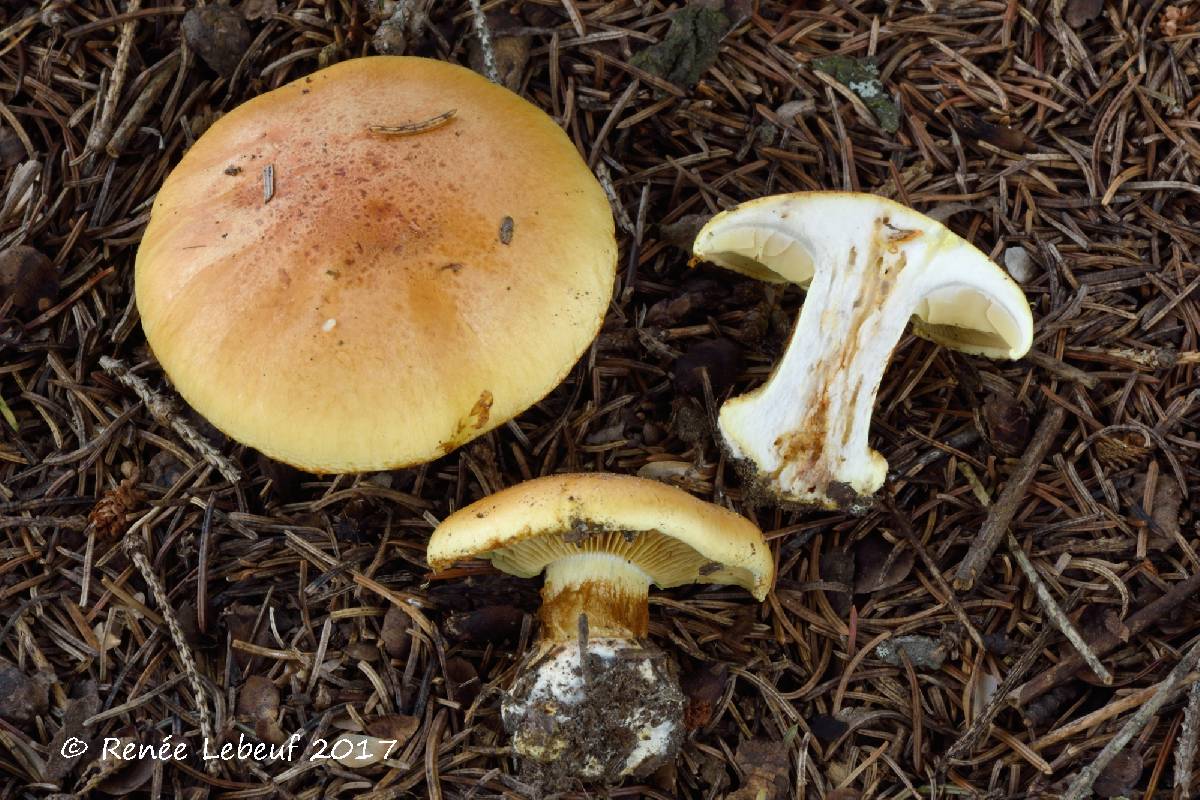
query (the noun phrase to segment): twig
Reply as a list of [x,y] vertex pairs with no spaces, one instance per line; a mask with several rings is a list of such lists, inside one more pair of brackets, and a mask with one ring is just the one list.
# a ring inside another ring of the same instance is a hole
[[955,576],[954,586],[961,590],[970,589],[1004,536],[1040,465],[1064,422],[1066,410],[1056,404],[1045,416],[999,498],[992,507],[986,521],[974,539],[967,554],[960,564]]
[[[206,701],[206,694],[193,656],[165,590],[156,575],[145,553],[145,546],[139,524],[135,523],[126,534],[124,541],[124,549],[150,589],[165,621],[194,696],[202,736],[207,742],[215,741],[214,732]],[[210,774],[216,774],[218,764],[213,760],[205,760],[205,767]]]
[[[1200,590],[1200,572],[1177,584],[1161,597],[1133,614],[1123,623],[1129,640],[1140,633]],[[1071,677],[1083,666],[1083,658],[1077,653],[1065,659],[1016,690],[1009,698],[1010,703],[1017,706],[1024,706],[1034,699],[1051,690]],[[1089,643],[1091,650],[1099,656],[1103,656],[1126,641],[1105,630]]]
[[[122,26],[113,68],[98,120],[89,134],[86,144],[88,152],[94,154],[103,149],[107,143],[128,69],[130,54],[133,43],[133,35],[136,29],[137,17],[130,17]],[[140,10],[141,0],[130,0],[126,12],[134,12]]]
[[103,369],[136,394],[143,402],[150,413],[158,423],[174,430],[187,444],[228,481],[235,483],[242,478],[237,467],[222,455],[189,423],[178,415],[172,403],[154,391],[144,379],[132,373],[121,360],[107,356],[101,356],[100,364]]
[[1042,352],[1035,350],[1030,350],[1023,358],[1033,364],[1062,379],[1077,383],[1089,388],[1094,388],[1099,384],[1099,380],[1089,373]]
[[1105,668],[1077,628],[1058,605],[1045,583],[1040,576],[1029,557],[1015,537],[1009,532],[1006,536],[1008,547],[1016,559],[1021,571],[1033,586],[1040,604],[1053,623],[1064,635],[1095,674],[1107,685],[1111,685],[1113,681],[1111,673]]
[[418,134],[439,128],[450,122],[456,116],[457,110],[453,108],[427,119],[395,126],[373,125],[368,127],[369,132],[393,136],[404,136]]
[[479,0],[470,0],[475,31],[478,38],[486,77],[493,83],[500,83],[499,71],[488,25]]
[[1164,680],[1158,684],[1154,695],[1128,720],[1088,766],[1084,768],[1068,788],[1062,800],[1081,800],[1089,795],[1095,781],[1107,766],[1158,711],[1175,693],[1187,676],[1200,662],[1200,641],[1196,641]]
[[[938,764],[937,770],[938,774],[944,774],[951,760],[960,758],[973,751],[978,742],[988,730],[993,719],[1005,705],[1006,695],[1034,664],[1053,633],[1053,628],[1044,625],[1035,639],[1022,653],[1016,662],[997,688],[985,708],[978,715],[965,732],[952,744]],[[1078,597],[1078,591],[1072,597]]]
[[1039,752],[1070,739],[1081,733],[1097,726],[1132,709],[1140,706],[1154,694],[1155,686],[1149,686],[1113,700],[1106,705],[1085,715],[1053,729],[1043,736],[1029,742],[1029,749]]
[[1197,748],[1197,741],[1200,736],[1200,682],[1192,684],[1179,737],[1179,742],[1175,754],[1174,785],[1180,791],[1181,800],[1188,800],[1191,796],[1192,770]]
[[116,158],[120,156],[148,111],[174,76],[169,64],[151,78],[107,142],[105,149],[109,156]]

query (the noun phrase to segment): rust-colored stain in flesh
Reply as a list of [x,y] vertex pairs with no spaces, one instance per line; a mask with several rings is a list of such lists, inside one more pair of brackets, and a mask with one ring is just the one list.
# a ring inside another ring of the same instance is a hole
[[543,588],[543,601],[539,614],[542,638],[551,641],[571,641],[579,635],[579,613],[587,613],[589,635],[595,637],[617,637],[644,638],[648,631],[648,604],[645,595],[633,595],[602,582],[596,581],[565,587],[552,597],[547,597]]
[[[847,487],[843,485],[833,492],[836,465],[829,462],[826,447],[829,433],[838,437],[843,448],[849,441],[853,430],[853,409],[863,388],[861,375],[853,387],[844,387],[843,397],[848,397],[850,403],[837,407],[831,417],[831,391],[837,382],[851,376],[850,368],[858,358],[863,329],[874,325],[881,305],[886,301],[907,263],[906,255],[898,248],[920,236],[920,231],[894,228],[886,217],[875,222],[864,264],[859,266],[857,248],[850,247],[845,268],[858,271],[861,276],[858,295],[846,312],[851,318],[844,332],[839,337],[843,345],[828,353],[812,369],[821,381],[815,401],[811,402],[801,427],[776,439],[775,446],[781,458],[781,467],[770,476],[775,482],[784,468],[793,466],[804,477],[797,488],[798,492],[821,493],[841,504],[834,494],[845,496]],[[841,431],[829,430],[834,423],[841,425]]]

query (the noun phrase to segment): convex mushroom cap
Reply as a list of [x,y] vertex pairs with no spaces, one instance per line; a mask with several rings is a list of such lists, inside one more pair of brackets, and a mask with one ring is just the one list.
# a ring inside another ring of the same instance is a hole
[[682,738],[683,699],[674,662],[647,639],[649,584],[665,588],[699,582],[739,585],[761,601],[769,591],[774,577],[774,559],[758,528],[740,515],[697,499],[678,489],[646,479],[618,475],[580,474],[540,478],[506,489],[450,515],[435,531],[428,546],[428,562],[439,571],[463,559],[481,556],[503,571],[526,578],[543,573],[540,644],[523,665],[514,686],[502,705],[502,716],[516,752],[527,759],[553,765],[558,777],[607,782],[646,774],[674,755]]
[[399,467],[431,460],[514,417],[557,385],[597,333],[611,296],[616,258],[613,220],[605,195],[570,141],[548,116],[522,98],[462,67],[418,57],[368,57],[342,62],[253,99],[223,116],[195,143],[162,185],[136,259],[136,296],[144,330],[154,353],[184,398],[219,429],[281,461],[316,472],[357,471]]
[[718,423],[727,447],[769,494],[782,501],[831,507],[861,508],[884,481],[888,464],[867,443],[871,413],[887,361],[911,318],[914,333],[965,353],[1008,359],[1023,357],[1032,343],[1033,328],[1029,305],[1021,289],[987,256],[938,222],[892,201],[868,193],[812,192],[767,197],[748,202],[715,216],[699,233],[693,246],[696,257],[761,280],[805,286],[807,295],[787,351],[764,386],[723,404]]

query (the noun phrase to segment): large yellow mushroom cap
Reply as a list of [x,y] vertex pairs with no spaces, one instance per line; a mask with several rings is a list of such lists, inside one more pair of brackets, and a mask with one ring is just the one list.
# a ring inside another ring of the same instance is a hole
[[428,562],[437,571],[465,558],[484,557],[504,571],[523,577],[538,575],[549,563],[572,555],[609,553],[629,562],[662,588],[694,583],[719,583],[741,586],[761,601],[770,590],[774,576],[774,558],[758,527],[732,511],[698,499],[677,488],[651,480],[615,474],[563,474],[526,481],[478,501],[448,516],[434,532],[427,550]]
[[[222,117],[196,142],[165,182],[155,202],[136,261],[136,298],[149,345],[183,397],[219,429],[279,460],[320,473],[393,468],[428,461],[513,418],[556,386],[595,336],[611,296],[616,258],[613,220],[605,195],[568,138],[546,114],[514,94],[461,67],[416,57],[371,57],[339,63],[249,101]],[[449,122],[409,136],[371,132],[371,126],[406,126],[453,111]],[[264,188],[268,167],[274,188],[268,200]]]

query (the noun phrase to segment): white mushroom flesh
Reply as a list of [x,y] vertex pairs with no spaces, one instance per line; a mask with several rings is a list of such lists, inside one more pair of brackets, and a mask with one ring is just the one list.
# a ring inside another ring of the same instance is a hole
[[763,198],[718,215],[699,233],[695,245],[696,256],[761,279],[807,286],[807,295],[787,351],[765,386],[723,404],[718,424],[731,455],[752,465],[754,477],[779,499],[795,503],[856,509],[867,504],[886,476],[887,462],[867,445],[871,413],[887,362],[911,318],[917,334],[965,352],[999,358],[1019,358],[1032,342],[1032,322],[1026,297],[1001,268],[944,226],[912,210],[876,196],[845,193],[806,193]]

